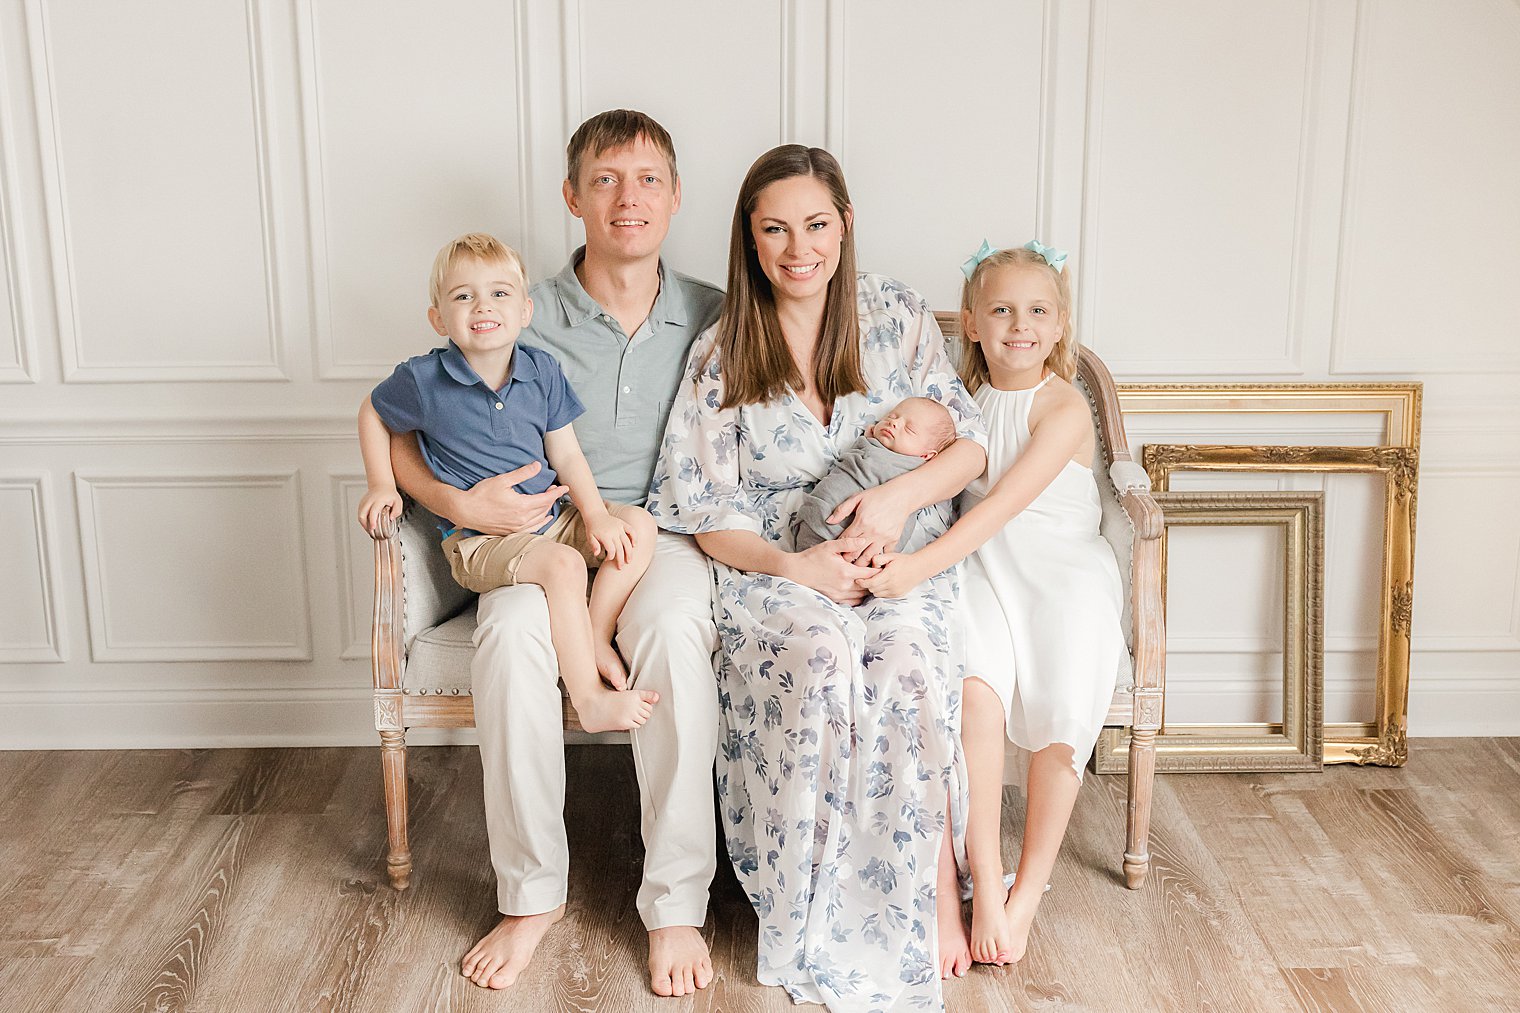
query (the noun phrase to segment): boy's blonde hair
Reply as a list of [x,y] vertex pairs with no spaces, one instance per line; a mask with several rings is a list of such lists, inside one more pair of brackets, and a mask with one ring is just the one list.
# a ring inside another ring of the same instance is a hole
[[477,232],[458,236],[442,247],[435,258],[430,276],[429,291],[431,306],[439,308],[444,293],[443,286],[448,271],[459,261],[467,258],[474,259],[486,264],[501,264],[512,268],[518,273],[524,290],[528,287],[529,281],[524,262],[517,252],[490,234]]
[[[1002,267],[1018,265],[1037,268],[1048,272],[1052,278],[1057,292],[1058,307],[1064,322],[1059,339],[1044,363],[1054,373],[1069,382],[1074,378],[1077,362],[1077,343],[1073,335],[1070,288],[1065,270],[1056,271],[1040,253],[1023,248],[997,250],[978,263],[963,286],[961,303],[963,330],[967,318],[971,316],[981,287],[988,273]],[[979,343],[970,340],[969,335],[963,333],[960,372],[963,383],[972,393],[989,381],[990,374],[985,356]]]

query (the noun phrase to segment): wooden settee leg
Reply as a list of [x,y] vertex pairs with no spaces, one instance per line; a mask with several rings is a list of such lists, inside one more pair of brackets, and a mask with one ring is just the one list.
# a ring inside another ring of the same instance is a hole
[[1128,801],[1127,834],[1123,865],[1127,887],[1132,890],[1141,889],[1149,870],[1150,859],[1148,843],[1155,761],[1155,730],[1136,728],[1132,730],[1128,768]]
[[408,889],[412,863],[408,837],[408,813],[405,730],[382,730],[380,734],[382,745],[382,763],[388,834],[387,872],[392,886],[398,891]]

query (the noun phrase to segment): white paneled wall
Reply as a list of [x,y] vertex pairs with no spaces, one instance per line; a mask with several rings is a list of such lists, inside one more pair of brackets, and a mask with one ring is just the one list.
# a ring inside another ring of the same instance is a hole
[[[1410,378],[1426,383],[1410,721],[1414,734],[1520,734],[1520,285],[1520,118],[1520,7],[1504,0],[1293,0],[1283,3],[1057,0],[926,5],[905,0],[782,0],[745,4],[450,0],[425,6],[335,0],[107,1],[15,0],[0,9],[0,746],[94,746],[373,741],[366,695],[372,547],[352,520],[364,484],[351,429],[356,403],[394,361],[430,347],[424,278],[434,249],[455,232],[484,227],[521,246],[535,278],[558,270],[580,233],[559,199],[565,140],[585,115],[620,104],[650,111],[676,135],[685,196],[666,253],[681,270],[721,282],[734,192],[752,158],[782,140],[826,145],[842,158],[857,206],[862,266],[901,277],[944,309],[958,301],[958,264],[984,237],[1003,245],[1038,236],[1073,251],[1079,330],[1123,379],[1297,381]],[[1265,530],[1180,531],[1172,549],[1169,720],[1264,720],[1279,706],[1277,545]],[[1326,695],[1330,721],[1370,714],[1381,502],[1370,478],[1179,476],[1177,487],[1323,489],[1327,497]],[[1132,441],[1367,444],[1382,438],[1371,417],[1142,417],[1130,420]]]

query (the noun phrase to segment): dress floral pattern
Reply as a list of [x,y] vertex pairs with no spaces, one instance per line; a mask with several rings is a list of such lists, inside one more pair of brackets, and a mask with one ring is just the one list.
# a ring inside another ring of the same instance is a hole
[[[904,598],[843,607],[804,585],[766,574],[742,572],[715,562],[715,612],[722,645],[718,679],[722,723],[717,779],[729,856],[759,917],[759,981],[784,986],[795,1001],[824,1003],[834,1010],[942,1009],[936,960],[935,871],[951,792],[959,803],[959,669],[952,656],[952,620],[959,579],[951,569]],[[826,427],[791,393],[772,403],[722,410],[722,362],[705,358],[715,339],[711,330],[697,340],[669,420],[648,503],[660,527],[681,533],[749,530],[790,551],[792,516],[808,491],[879,416],[907,396],[929,396],[949,407],[960,435],[986,445],[977,408],[949,364],[940,330],[920,295],[887,277],[861,275],[857,288],[867,392],[838,399]],[[952,520],[948,503],[921,518],[937,537]]]

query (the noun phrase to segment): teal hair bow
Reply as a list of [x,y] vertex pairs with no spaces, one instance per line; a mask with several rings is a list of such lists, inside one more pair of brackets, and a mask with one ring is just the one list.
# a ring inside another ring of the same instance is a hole
[[1043,244],[1036,240],[1032,240],[1025,244],[1023,248],[1039,255],[1058,273],[1062,271],[1069,255],[1067,252]]
[[962,272],[968,281],[972,278],[976,268],[980,263],[998,251],[994,248],[984,239],[976,252],[961,265]]

